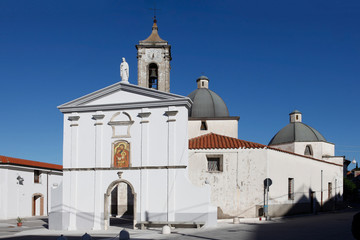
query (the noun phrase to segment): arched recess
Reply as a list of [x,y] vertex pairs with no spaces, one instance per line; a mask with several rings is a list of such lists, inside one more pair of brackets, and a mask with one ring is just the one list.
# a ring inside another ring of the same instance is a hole
[[159,80],[158,71],[158,65],[155,63],[150,63],[148,66],[148,87],[154,89],[158,90],[158,78]]
[[44,198],[43,194],[39,193],[36,193],[32,195],[32,216],[43,216],[44,214]]
[[313,156],[313,150],[311,145],[309,144],[310,145],[306,145],[304,153],[304,155]]
[[105,194],[104,205],[104,221],[105,229],[109,229],[108,228],[110,224],[110,204],[111,194],[112,190],[116,187],[121,183],[123,183],[127,184],[130,188],[133,195],[133,227],[135,230],[136,222],[136,206],[137,200],[136,193],[135,193],[133,185],[128,181],[123,179],[119,179],[114,181],[109,185]]

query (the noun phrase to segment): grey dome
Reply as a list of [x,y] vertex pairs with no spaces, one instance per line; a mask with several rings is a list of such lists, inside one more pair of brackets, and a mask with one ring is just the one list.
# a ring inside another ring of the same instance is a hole
[[313,128],[301,122],[291,122],[279,131],[271,140],[268,145],[275,145],[294,142],[319,142],[321,141],[326,142],[326,140],[323,136],[323,135]]
[[221,97],[214,92],[206,88],[199,88],[190,93],[188,96],[193,102],[192,108],[189,112],[189,117],[209,117],[207,118],[216,117],[227,117],[229,116],[229,112],[227,107],[225,103]]

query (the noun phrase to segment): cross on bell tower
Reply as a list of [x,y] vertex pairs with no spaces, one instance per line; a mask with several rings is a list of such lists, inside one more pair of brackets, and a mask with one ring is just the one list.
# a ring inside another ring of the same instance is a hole
[[[170,75],[171,47],[168,42],[160,38],[158,32],[158,28],[157,24],[156,15],[154,15],[153,22],[152,32],[148,38],[139,42],[136,46],[137,50],[138,66],[138,85],[144,87],[150,88],[166,92],[170,92]],[[155,11],[157,9],[152,9]]]

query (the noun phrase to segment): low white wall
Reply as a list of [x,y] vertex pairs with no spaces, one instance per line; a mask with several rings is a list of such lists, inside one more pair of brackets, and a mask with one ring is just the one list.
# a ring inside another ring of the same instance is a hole
[[[342,166],[325,163],[325,162],[285,153],[270,149],[268,152],[268,175],[272,180],[273,184],[270,188],[269,197],[269,210],[272,215],[279,216],[299,212],[310,211],[310,192],[314,192],[315,200],[320,206],[335,199],[329,199],[328,193],[328,183],[332,183],[331,197],[337,196],[338,201],[342,201],[343,185]],[[294,200],[289,200],[288,195],[288,178],[294,178],[294,191],[295,195]],[[279,207],[274,207],[277,205],[282,205],[282,209]],[[307,205],[304,206],[300,205],[303,203]]]
[[188,131],[189,139],[206,134],[210,133],[214,133],[231,137],[236,138],[238,138],[238,122],[237,120],[233,120],[229,119],[231,120],[205,120],[208,128],[207,130],[201,130],[201,120],[189,120],[188,123]]

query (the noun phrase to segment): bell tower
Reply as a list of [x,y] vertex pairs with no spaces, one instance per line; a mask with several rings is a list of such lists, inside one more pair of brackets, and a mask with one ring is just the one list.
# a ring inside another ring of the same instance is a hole
[[137,50],[138,68],[138,86],[150,88],[166,92],[170,92],[170,75],[171,47],[168,42],[160,38],[158,32],[157,21],[154,17],[152,32],[148,38],[139,42],[136,46]]

